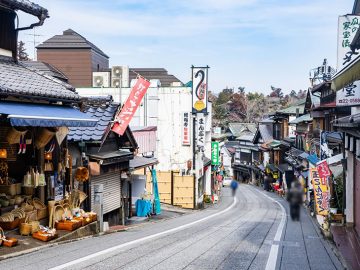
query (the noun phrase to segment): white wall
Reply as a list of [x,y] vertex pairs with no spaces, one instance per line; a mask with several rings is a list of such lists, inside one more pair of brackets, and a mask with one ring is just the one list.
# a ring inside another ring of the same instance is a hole
[[222,146],[221,151],[223,162],[224,169],[229,172],[229,176],[233,176],[233,171],[231,167],[232,165],[232,158],[229,154],[227,150],[226,151],[224,146],[223,148]]
[[349,223],[353,223],[354,221],[354,176],[355,178],[354,171],[354,162],[355,162],[354,158],[354,154],[350,151],[346,150],[347,163],[346,180],[346,185],[345,189],[346,193],[346,207],[345,211],[346,217],[346,222]]
[[[182,146],[182,113],[187,112],[191,113],[192,107],[192,101],[191,88],[187,87],[154,87],[149,88],[141,104],[130,123],[130,127],[135,126],[157,126],[157,147],[155,155],[159,162],[156,168],[161,171],[178,170],[187,170],[187,160],[193,160],[193,150],[192,146],[193,134],[192,126],[194,118],[190,117],[190,128],[191,146]],[[121,101],[120,98],[120,89],[114,88],[77,88],[76,91],[83,96],[103,96],[112,95],[115,101],[124,103],[132,88],[121,88]],[[205,150],[204,155],[211,159],[211,132],[212,104],[208,103],[208,114],[205,118]],[[205,174],[205,187],[206,193],[210,190],[209,196],[211,192],[211,172]],[[203,167],[202,158],[202,153],[195,156],[197,160],[195,173],[199,178],[198,171]],[[199,203],[203,198],[198,198]]]

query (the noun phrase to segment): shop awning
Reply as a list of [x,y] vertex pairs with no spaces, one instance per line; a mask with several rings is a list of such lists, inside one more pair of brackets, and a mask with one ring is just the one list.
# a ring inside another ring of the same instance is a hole
[[289,164],[285,163],[284,164],[280,164],[276,166],[281,173],[285,173],[287,171],[291,171],[292,169],[292,168]]
[[338,72],[336,73],[332,79],[332,84],[331,88],[337,91],[349,84],[360,79],[360,55],[359,55],[353,59],[350,63]]
[[268,164],[267,167],[268,169],[269,167],[270,171],[274,172],[278,171],[278,168],[273,164]]
[[136,156],[135,155],[134,159],[130,160],[129,165],[130,170],[135,170],[148,167],[154,165],[158,163],[158,160],[155,158],[148,158]]
[[98,120],[87,115],[74,108],[66,106],[42,104],[11,102],[0,102],[0,114],[5,116],[9,119],[12,126],[26,126],[49,127],[59,127],[63,126],[70,127],[91,127],[96,126]]

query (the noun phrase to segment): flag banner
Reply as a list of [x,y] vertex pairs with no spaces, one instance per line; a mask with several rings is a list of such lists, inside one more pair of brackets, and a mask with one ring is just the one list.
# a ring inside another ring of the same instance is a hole
[[219,142],[211,142],[212,153],[211,156],[212,165],[219,165],[220,161],[219,160],[219,154],[220,150],[219,146]]
[[319,176],[319,177],[323,178],[330,177],[332,174],[330,170],[326,160],[323,160],[321,161],[316,164],[316,168],[318,172]]
[[130,94],[120,111],[115,118],[115,122],[111,130],[119,135],[123,135],[135,113],[142,100],[142,99],[150,85],[150,82],[140,76],[132,89]]
[[316,168],[311,168],[310,171],[310,175],[313,186],[316,206],[316,211],[318,215],[327,216],[329,211],[330,192],[327,183],[327,179],[325,178],[321,178]]

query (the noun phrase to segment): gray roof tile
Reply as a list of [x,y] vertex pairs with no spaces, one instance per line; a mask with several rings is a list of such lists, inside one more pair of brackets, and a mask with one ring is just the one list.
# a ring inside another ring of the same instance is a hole
[[0,56],[0,94],[5,93],[16,95],[25,95],[29,97],[41,97],[44,99],[52,98],[73,101],[80,101],[80,96],[76,93],[74,88],[68,84],[65,83],[50,76],[46,76],[41,72],[27,67],[20,63],[16,63],[12,58]]
[[93,117],[99,120],[95,127],[85,128],[87,127],[81,128],[70,128],[68,136],[68,140],[73,141],[100,141],[102,138],[109,124],[113,119],[120,104],[113,102],[107,98],[100,99],[102,98],[92,99],[90,98],[84,102],[86,107],[85,112]]

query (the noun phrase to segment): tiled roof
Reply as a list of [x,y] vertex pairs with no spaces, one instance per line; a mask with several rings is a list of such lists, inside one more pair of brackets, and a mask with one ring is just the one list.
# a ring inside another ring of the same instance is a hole
[[306,99],[302,99],[304,100],[301,100],[292,106],[289,107],[281,110],[278,110],[277,113],[287,114],[291,114],[295,115],[297,113],[297,109],[299,109],[299,114],[304,114],[305,104]]
[[53,66],[47,63],[39,61],[24,61],[20,63],[24,65],[27,67],[33,68],[51,76],[59,79],[64,81],[68,81],[68,78],[59,70]]
[[104,134],[111,120],[113,120],[119,106],[119,104],[114,102],[108,97],[101,99],[102,98],[91,99],[91,98],[86,101],[86,107],[85,112],[93,117],[99,120],[95,127],[87,128],[86,127],[82,128],[70,128],[68,136],[68,141],[101,141]]
[[63,32],[63,35],[56,35],[45,41],[41,44],[36,47],[38,49],[67,49],[74,48],[81,49],[79,48],[86,49],[91,49],[103,56],[107,58],[109,58],[105,53],[92,43],[82,36],[73,30],[72,29],[68,29]]
[[259,127],[259,131],[264,142],[272,141],[273,140],[272,127],[271,125],[264,125],[260,124]]
[[130,81],[134,79],[136,79],[138,73],[139,74],[149,80],[155,79],[160,80],[161,84],[161,87],[170,87],[172,82],[179,82],[183,84],[180,80],[173,75],[169,74],[167,70],[163,68],[130,68],[129,71],[129,77]]
[[313,119],[310,114],[306,114],[304,115],[303,115],[289,122],[289,124],[298,124],[304,122],[311,122]]
[[15,62],[12,58],[8,57],[0,56],[0,95],[24,96],[39,99],[55,99],[74,102],[80,101],[80,97],[72,86],[34,69],[29,68],[24,65]]
[[20,10],[24,12],[35,16],[41,18],[41,17],[45,19],[49,16],[48,14],[48,10],[38,5],[27,0],[0,0],[0,4],[15,10]]
[[229,129],[233,136],[238,137],[246,133],[248,134],[249,132],[255,134],[256,130],[256,124],[252,123],[229,123]]

